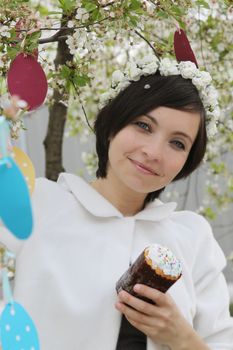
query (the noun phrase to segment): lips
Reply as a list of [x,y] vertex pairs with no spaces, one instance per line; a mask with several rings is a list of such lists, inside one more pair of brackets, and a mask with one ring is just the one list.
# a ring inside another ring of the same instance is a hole
[[137,161],[129,158],[129,160],[133,163],[140,169],[143,171],[147,172],[148,174],[155,175],[159,176],[159,174],[155,172],[152,168],[149,167],[144,165],[144,164]]

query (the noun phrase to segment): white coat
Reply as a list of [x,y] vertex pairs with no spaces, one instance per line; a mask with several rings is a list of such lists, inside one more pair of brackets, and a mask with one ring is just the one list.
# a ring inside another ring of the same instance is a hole
[[[42,350],[115,350],[119,332],[121,316],[114,306],[116,299],[115,282],[148,244],[155,242],[169,247],[181,261],[184,274],[168,291],[184,316],[212,350],[233,350],[233,321],[229,314],[229,298],[226,283],[221,271],[225,265],[225,258],[213,235],[210,227],[206,220],[197,214],[187,211],[175,212],[175,203],[165,204],[158,200],[148,204],[144,210],[131,217],[125,217],[92,187],[80,178],[70,174],[61,174],[57,183],[43,179],[38,179],[33,199],[34,219],[35,223],[33,235],[26,241],[17,240],[6,229],[0,228],[0,241],[16,254],[16,272],[14,292],[14,298],[23,305],[30,314],[38,329]],[[147,350],[164,350],[169,348],[154,343],[148,338]]]

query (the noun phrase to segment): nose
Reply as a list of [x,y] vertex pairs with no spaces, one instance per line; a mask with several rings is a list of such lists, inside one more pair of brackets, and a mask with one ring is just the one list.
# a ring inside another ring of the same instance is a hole
[[151,140],[153,139],[148,140],[148,142],[144,143],[143,147],[142,148],[142,152],[147,159],[150,160],[154,160],[160,162],[162,161],[163,156],[165,149],[165,145],[162,139],[156,138],[155,139]]

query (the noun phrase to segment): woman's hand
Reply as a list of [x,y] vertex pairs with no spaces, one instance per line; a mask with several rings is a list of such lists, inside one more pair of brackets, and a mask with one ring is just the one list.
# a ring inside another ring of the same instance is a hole
[[178,350],[187,349],[197,349],[195,346],[198,345],[198,349],[209,349],[197,335],[193,329],[184,318],[173,300],[169,294],[165,294],[157,290],[144,285],[138,285],[140,284],[134,286],[134,291],[138,294],[152,300],[156,305],[150,304],[135,297],[124,291],[121,291],[118,296],[119,300],[116,304],[117,310],[124,314],[128,321],[135,327],[152,339],[155,343],[169,346],[173,350],[180,349]]

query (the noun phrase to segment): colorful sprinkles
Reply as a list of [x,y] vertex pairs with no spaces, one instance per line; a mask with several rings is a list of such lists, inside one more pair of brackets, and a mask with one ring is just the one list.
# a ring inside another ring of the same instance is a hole
[[181,275],[182,271],[181,263],[180,263],[179,259],[177,259],[169,248],[156,244],[151,244],[146,250],[146,258],[151,260],[152,264],[152,268],[154,269],[158,268],[162,270],[164,274],[168,276],[177,277]]

